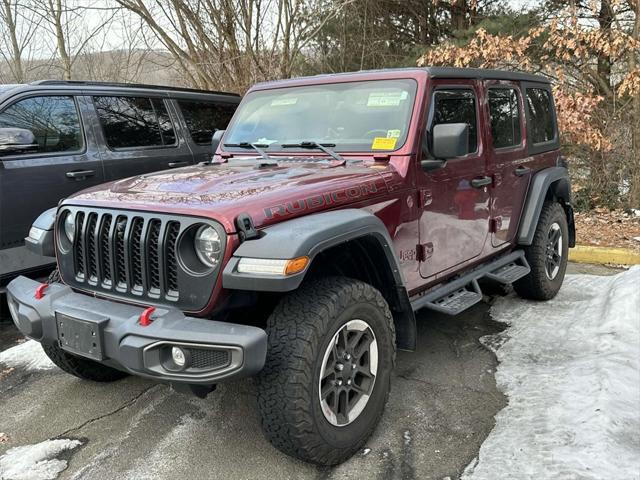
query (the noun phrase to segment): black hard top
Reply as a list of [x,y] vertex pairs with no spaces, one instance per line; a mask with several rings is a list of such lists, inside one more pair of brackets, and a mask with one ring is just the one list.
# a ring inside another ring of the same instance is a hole
[[224,92],[212,91],[168,86],[139,84],[133,84],[109,82],[77,81],[47,80],[39,80],[28,84],[10,85],[0,85],[0,99],[5,94],[13,94],[21,91],[36,90],[50,90],[61,91],[70,90],[77,91],[79,90],[84,91],[107,92],[111,94],[143,94],[161,96],[166,96],[189,99],[203,98],[203,96],[213,96],[222,101],[230,101],[236,103],[240,100],[239,94]]

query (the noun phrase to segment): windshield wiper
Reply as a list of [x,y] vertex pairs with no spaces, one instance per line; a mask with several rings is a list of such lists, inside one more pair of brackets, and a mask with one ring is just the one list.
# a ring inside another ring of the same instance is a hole
[[329,155],[336,160],[341,162],[345,162],[344,158],[334,151],[329,148],[337,146],[332,143],[325,143],[321,144],[314,141],[303,141],[303,142],[292,144],[282,144],[281,147],[284,148],[295,148],[314,149],[318,149]]
[[263,149],[269,148],[269,144],[261,144],[246,142],[241,142],[237,143],[225,143],[224,146],[227,147],[249,149],[253,149],[258,152],[263,159],[269,162],[273,162],[273,159],[269,157],[267,153]]

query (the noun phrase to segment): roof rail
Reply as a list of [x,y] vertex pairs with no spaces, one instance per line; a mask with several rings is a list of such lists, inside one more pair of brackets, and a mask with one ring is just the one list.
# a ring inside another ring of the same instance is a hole
[[199,89],[180,87],[132,83],[112,82],[89,81],[69,80],[40,80],[29,83],[32,85],[59,86],[67,85],[72,86],[88,86],[107,87],[132,88],[173,91],[182,92],[188,92],[212,94],[235,96],[239,98],[239,95],[234,93],[217,91],[212,91]]

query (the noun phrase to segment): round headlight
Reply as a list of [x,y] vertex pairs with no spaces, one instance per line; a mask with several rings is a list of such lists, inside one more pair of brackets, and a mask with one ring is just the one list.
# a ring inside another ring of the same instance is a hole
[[63,226],[65,235],[70,242],[73,242],[75,234],[75,216],[72,212],[68,212],[65,217]]
[[216,267],[219,263],[222,251],[220,236],[214,228],[205,225],[199,228],[195,236],[195,250],[198,257],[201,262],[210,267]]

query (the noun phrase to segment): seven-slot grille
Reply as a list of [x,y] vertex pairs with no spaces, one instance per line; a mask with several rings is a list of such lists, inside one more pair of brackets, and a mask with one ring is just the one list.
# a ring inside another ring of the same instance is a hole
[[179,299],[177,248],[177,242],[180,229],[180,221],[138,216],[134,213],[79,211],[76,216],[76,235],[73,247],[73,261],[75,278],[77,282],[103,290],[174,301]]

